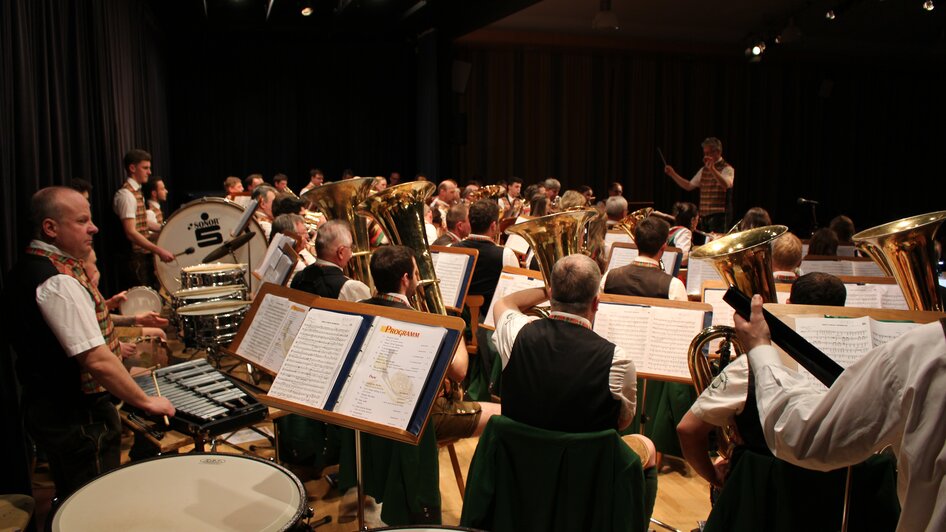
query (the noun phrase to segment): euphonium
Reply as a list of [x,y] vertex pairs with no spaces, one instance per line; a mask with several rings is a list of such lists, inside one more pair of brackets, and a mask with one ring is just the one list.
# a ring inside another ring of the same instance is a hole
[[485,185],[472,192],[469,196],[469,200],[471,203],[481,199],[496,199],[502,196],[506,193],[506,187],[495,184]]
[[371,185],[374,178],[352,179],[321,185],[305,193],[303,198],[320,211],[329,219],[337,219],[347,221],[352,229],[353,244],[352,249],[352,258],[348,266],[348,273],[351,278],[359,280],[373,288],[369,266],[370,250],[366,219],[356,212],[356,206],[367,198],[371,193]]
[[550,287],[551,270],[557,260],[574,253],[586,253],[587,250],[584,241],[585,226],[593,219],[598,216],[598,210],[591,208],[556,213],[532,219],[521,223],[513,225],[506,229],[506,234],[518,234],[528,242],[533,251],[545,281],[546,288]]
[[437,187],[431,182],[410,182],[389,187],[366,198],[358,205],[359,210],[375,219],[392,243],[411,247],[414,251],[421,280],[418,286],[416,305],[419,310],[437,314],[446,315],[446,308],[443,301],[426,237],[424,214],[424,205]]
[[931,213],[906,218],[871,228],[853,235],[852,239],[857,247],[871,258],[889,275],[894,276],[909,307],[914,310],[946,311],[946,303],[939,293],[934,265],[935,261],[934,236],[946,217],[946,210]]
[[[691,251],[690,260],[709,260],[727,284],[750,297],[754,294],[760,294],[765,302],[777,302],[776,290],[772,264],[772,242],[787,231],[786,226],[765,226],[721,237]],[[733,328],[726,326],[713,326],[703,330],[692,340],[688,353],[688,364],[696,393],[701,394],[717,374],[722,371],[731,359],[745,353],[735,337]],[[727,457],[735,444],[735,427],[726,427],[720,434],[720,454]],[[703,354],[705,346],[715,339],[722,339],[715,368],[709,359],[717,357]],[[735,347],[735,356],[730,356],[730,346]]]
[[647,207],[648,208],[639,209],[632,212],[627,215],[619,222],[614,226],[626,232],[633,241],[635,238],[634,232],[638,223],[653,213],[653,208]]

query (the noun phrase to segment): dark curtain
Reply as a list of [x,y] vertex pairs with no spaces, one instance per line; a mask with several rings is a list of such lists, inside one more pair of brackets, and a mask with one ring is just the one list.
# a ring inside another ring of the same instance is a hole
[[656,208],[669,212],[675,200],[698,202],[698,191],[685,193],[664,174],[657,147],[681,175],[689,179],[701,165],[701,141],[710,135],[721,138],[725,157],[735,166],[735,218],[754,205],[767,208],[776,222],[788,224],[801,234],[809,230],[810,209],[796,205],[798,196],[820,200],[819,218],[823,226],[836,214],[849,213],[860,228],[906,216],[943,208],[944,167],[937,154],[946,141],[946,102],[938,96],[946,91],[946,67],[940,62],[916,60],[877,63],[786,60],[748,64],[742,59],[594,50],[566,50],[537,47],[464,46],[456,51],[457,57],[473,63],[468,89],[459,101],[457,114],[467,120],[466,142],[453,147],[453,169],[460,178],[481,174],[488,181],[517,174],[529,183],[550,176],[558,177],[566,188],[588,183],[603,198],[610,181],[621,181],[629,201],[654,201]]
[[415,169],[414,47],[402,42],[374,42],[369,40],[327,41],[316,33],[272,32],[263,33],[211,31],[205,34],[178,34],[169,52],[171,137],[174,156],[171,171],[174,181],[173,198],[180,201],[205,192],[223,194],[222,183],[227,176],[246,177],[249,173],[261,172],[268,182],[277,171],[288,175],[290,188],[298,192],[309,180],[309,169],[317,167],[324,170],[327,182],[337,180],[346,167],[363,176],[388,175],[392,170],[411,176]]
[[[167,168],[168,148],[163,71],[158,38],[149,7],[140,0],[95,0],[62,2],[57,0],[13,0],[0,3],[0,158],[3,235],[1,272],[7,272],[29,240],[29,199],[40,187],[68,184],[72,178],[81,177],[93,182],[92,215],[100,229],[95,244],[104,274],[113,275],[116,268],[108,262],[116,241],[125,238],[115,232],[117,222],[111,208],[112,195],[123,179],[121,159],[125,151],[136,146],[153,152],[155,169]],[[4,389],[2,426],[14,429],[3,441],[12,448],[0,450],[3,461],[3,491],[10,492],[29,490],[24,453],[10,354],[5,343],[0,354],[0,388]],[[107,278],[103,292],[113,291]]]

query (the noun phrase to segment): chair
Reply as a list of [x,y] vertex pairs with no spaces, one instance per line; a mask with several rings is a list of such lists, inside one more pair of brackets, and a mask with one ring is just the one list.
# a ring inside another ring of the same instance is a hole
[[567,433],[543,430],[516,422],[504,416],[493,416],[481,437],[470,467],[460,525],[495,531],[563,531],[584,530],[645,532],[647,524],[644,509],[644,481],[640,460],[613,430],[590,433]]

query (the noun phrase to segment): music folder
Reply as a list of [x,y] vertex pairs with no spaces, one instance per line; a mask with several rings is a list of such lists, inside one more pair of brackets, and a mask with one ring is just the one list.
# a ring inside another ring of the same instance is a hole
[[458,318],[367,304],[338,301],[267,283],[263,285],[233,342],[225,351],[276,377],[268,392],[257,397],[264,404],[315,419],[414,445],[419,441],[447,369],[461,338],[464,322]]

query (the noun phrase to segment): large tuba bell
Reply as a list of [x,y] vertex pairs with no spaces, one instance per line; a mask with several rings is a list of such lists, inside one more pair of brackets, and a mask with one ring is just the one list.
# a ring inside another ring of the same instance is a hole
[[856,246],[870,257],[889,275],[894,276],[903,293],[908,306],[913,310],[946,311],[946,303],[939,292],[934,265],[936,256],[934,246],[935,234],[946,218],[946,210],[910,217],[881,225],[856,233],[852,238]]
[[408,246],[414,250],[418,268],[421,279],[415,304],[419,310],[437,314],[446,315],[446,311],[435,272],[426,236],[424,213],[425,202],[432,195],[437,186],[429,182],[410,182],[389,187],[366,198],[357,206],[360,210],[375,219],[392,243]]
[[366,219],[356,212],[356,206],[367,198],[371,193],[371,185],[374,178],[359,178],[340,181],[319,186],[303,194],[303,199],[330,219],[344,220],[351,226],[353,239],[352,252],[353,256],[348,266],[348,273],[351,278],[359,280],[373,288],[369,266],[370,250]]
[[529,243],[533,251],[545,281],[546,289],[550,288],[551,271],[556,261],[566,256],[577,253],[586,253],[586,247],[584,241],[585,226],[598,215],[597,209],[589,208],[565,211],[536,218],[508,227],[506,233],[519,235]]
[[[709,260],[727,284],[750,297],[754,294],[760,294],[766,302],[777,302],[776,290],[772,264],[772,242],[787,231],[787,227],[777,225],[757,228],[721,237],[691,251],[690,260]],[[688,365],[697,394],[701,394],[720,371],[724,370],[730,359],[746,353],[735,337],[733,328],[726,326],[713,326],[703,330],[692,340],[688,353]],[[720,434],[720,454],[728,458],[734,445],[737,432],[734,427],[726,427]],[[721,340],[717,353],[704,354],[705,347],[713,340]],[[731,354],[734,347],[735,355]]]

